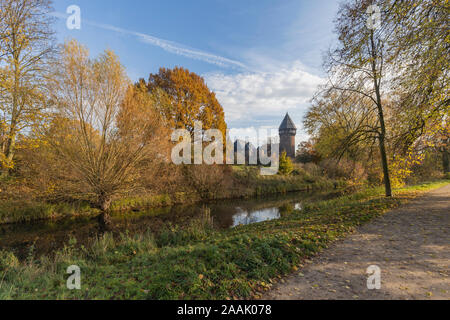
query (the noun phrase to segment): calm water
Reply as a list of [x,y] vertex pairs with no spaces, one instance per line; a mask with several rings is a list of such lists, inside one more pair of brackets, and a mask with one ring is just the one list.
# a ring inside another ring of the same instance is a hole
[[[199,204],[186,206],[182,205],[164,208],[160,208],[139,212],[124,213],[113,215],[112,232],[117,234],[121,232],[139,233],[148,231],[157,232],[169,223],[183,225],[189,223],[192,219],[201,215],[205,207],[210,209],[211,216],[215,228],[220,229],[232,228],[241,225],[256,223],[280,218],[283,214],[293,209],[301,209],[303,201],[315,201],[339,196],[339,193],[307,193],[304,192],[244,200],[226,200],[205,204]],[[53,221],[39,222],[32,224],[0,225],[0,249],[12,249],[21,258],[25,258],[32,249],[36,255],[51,253],[55,250],[61,248],[71,238],[76,238],[79,244],[87,243],[96,237],[99,231],[99,224],[96,218],[78,218]]]

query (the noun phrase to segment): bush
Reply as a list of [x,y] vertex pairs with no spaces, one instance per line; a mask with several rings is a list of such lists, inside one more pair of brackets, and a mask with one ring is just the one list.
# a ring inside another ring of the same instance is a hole
[[183,171],[185,184],[192,189],[199,195],[201,199],[216,199],[219,195],[230,191],[232,184],[232,171],[231,167],[222,165],[209,165],[204,164],[200,165],[185,166]]
[[303,165],[298,164],[294,164],[294,168],[291,174],[295,176],[306,176],[307,174],[305,170],[302,166]]
[[367,181],[369,186],[378,186],[382,184],[383,184],[383,172],[381,167],[377,164],[367,168]]
[[304,165],[304,169],[308,175],[316,177],[324,175],[323,174],[323,169],[319,167],[319,166],[313,163],[308,163]]
[[8,251],[1,250],[0,253],[0,271],[4,271],[11,268],[15,268],[19,266],[19,261],[15,255],[11,252],[6,252]]
[[[416,163],[411,166],[411,171],[410,175],[405,179],[407,184],[414,184],[423,181],[445,178],[445,176],[442,164],[442,156],[438,153],[427,150],[424,155],[424,159],[421,161]],[[450,175],[446,176],[449,177]]]
[[251,166],[239,166],[241,167],[236,167],[234,168],[238,168],[234,173],[235,183],[238,185],[247,186],[245,187],[250,187],[254,186],[257,182],[259,177],[259,170],[261,170],[257,167]]
[[367,181],[367,174],[364,168],[361,163],[346,159],[337,160],[335,159],[329,159],[321,161],[320,165],[324,170],[328,177],[332,179],[343,179],[348,181],[352,181],[356,183],[363,181]]
[[278,173],[281,175],[289,175],[293,170],[294,169],[293,166],[291,159],[288,157],[287,156],[286,152],[283,152],[279,160],[279,169]]

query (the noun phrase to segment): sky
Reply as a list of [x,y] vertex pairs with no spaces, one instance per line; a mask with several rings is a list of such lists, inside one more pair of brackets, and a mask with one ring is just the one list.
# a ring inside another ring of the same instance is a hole
[[[258,145],[254,134],[260,130],[277,130],[287,111],[298,127],[297,144],[308,137],[302,126],[302,120],[317,86],[323,82],[325,77],[322,67],[322,57],[335,39],[333,22],[338,8],[338,0],[130,0],[58,0],[54,2],[57,38],[61,42],[74,38],[88,47],[93,57],[110,48],[118,55],[130,78],[135,81],[141,78],[148,79],[150,73],[157,73],[160,67],[172,68],[179,65],[204,77],[209,88],[214,91],[225,112],[225,117],[232,138],[248,139]],[[72,5],[80,7],[81,29],[67,29],[67,8]]]

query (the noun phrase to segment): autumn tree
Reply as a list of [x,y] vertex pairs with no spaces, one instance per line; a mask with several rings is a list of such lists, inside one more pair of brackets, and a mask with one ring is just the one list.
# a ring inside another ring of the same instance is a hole
[[46,104],[46,95],[43,91],[46,71],[56,48],[53,40],[52,19],[49,13],[53,11],[50,0],[0,0],[0,166],[3,176],[8,175],[9,169],[13,168],[18,134],[35,123],[42,117]]
[[443,174],[449,174],[450,172],[450,124],[449,124],[444,128],[437,134],[439,135],[437,139],[437,150],[441,153],[442,159]]
[[442,172],[447,175],[450,171],[450,123],[447,119],[437,125],[436,125],[429,130],[427,128],[423,135],[418,139],[417,143],[419,146],[421,151],[428,149],[432,150],[436,153],[440,155],[442,166]]
[[312,105],[305,116],[304,125],[310,135],[314,137],[314,148],[322,158],[334,158],[339,160],[344,157],[348,158],[354,161],[368,161],[367,157],[372,157],[373,146],[377,144],[377,138],[378,122],[376,109],[371,108],[371,103],[350,92],[340,92],[337,94],[331,93],[323,93],[315,98]]
[[49,131],[46,138],[62,162],[71,167],[71,176],[67,178],[74,192],[92,195],[95,205],[101,210],[103,222],[108,222],[108,212],[114,197],[142,186],[142,180],[152,173],[153,163],[167,160],[167,154],[161,144],[168,138],[161,127],[159,117],[146,90],[139,90],[131,85],[119,60],[113,52],[107,50],[96,59],[89,59],[88,49],[71,40],[65,46],[51,83],[53,100],[57,111],[54,117],[60,119],[57,130]]
[[[409,167],[420,162],[423,141],[430,141],[430,137],[446,123],[449,116],[448,101],[448,65],[450,60],[448,48],[446,21],[449,9],[448,1],[440,0],[399,1],[392,0],[352,0],[342,4],[336,21],[336,28],[339,38],[338,46],[328,54],[326,62],[329,74],[329,82],[316,97],[304,123],[317,139],[316,147],[324,156],[331,156],[326,152],[332,150],[339,152],[339,157],[345,155],[356,161],[359,154],[371,156],[373,142],[377,141],[384,178],[386,195],[391,195],[390,188],[391,173],[397,185],[411,171]],[[373,17],[379,20],[379,24],[374,24]],[[378,8],[380,15],[376,15]]]
[[448,94],[450,75],[450,59],[448,18],[450,11],[450,3],[446,0],[410,0],[406,1],[391,1],[391,6],[386,15],[385,24],[391,35],[388,43],[394,59],[394,72],[395,76],[392,80],[398,90],[395,91],[398,101],[398,115],[404,128],[399,133],[399,140],[403,141],[406,146],[425,133],[430,125],[435,127],[445,123],[444,118],[449,118],[450,114],[449,106],[450,98]]
[[423,158],[423,150],[432,147],[440,151],[444,168],[448,160],[448,139],[446,135],[450,115],[448,90],[449,86],[450,54],[448,42],[448,15],[450,11],[450,3],[445,0],[421,0],[419,1],[392,1],[385,23],[391,34],[388,44],[392,53],[394,69],[392,82],[395,88],[391,94],[396,99],[395,110],[395,124],[393,128],[393,146],[396,153],[402,152],[408,154],[409,159],[413,153]]
[[[366,134],[369,130],[371,135],[375,135],[378,145],[383,172],[386,196],[390,197],[392,195],[387,152],[386,147],[386,140],[387,136],[385,118],[385,109],[383,97],[388,89],[387,75],[389,66],[387,62],[389,58],[385,45],[387,35],[384,29],[376,27],[368,21],[370,17],[366,12],[372,1],[364,0],[357,0],[343,3],[340,7],[336,23],[336,30],[339,41],[335,49],[331,50],[326,60],[326,64],[329,76],[329,83],[322,89],[321,97],[339,97],[338,99],[344,100],[351,96],[357,97],[366,110],[367,116],[362,116],[361,121],[372,121],[370,114],[372,110],[376,113],[376,125],[368,128],[360,127]],[[345,139],[350,141],[359,137],[361,130],[351,132]],[[346,146],[352,146],[349,142]]]
[[310,140],[301,142],[298,146],[298,147],[296,155],[296,161],[302,163],[311,163],[309,162],[318,163],[320,160],[320,156],[316,150],[315,149],[315,143],[311,138]]
[[196,120],[203,123],[203,129],[217,129],[221,131],[225,138],[226,130],[226,126],[223,108],[216,99],[215,93],[208,88],[203,78],[196,74],[182,67],[176,67],[172,69],[161,68],[158,74],[151,74],[148,81],[147,86],[150,92],[157,98],[159,110],[162,115],[171,129],[186,129],[193,134]]
[[280,157],[279,162],[279,169],[278,173],[281,175],[289,175],[293,170],[293,165],[291,160],[290,157],[288,157],[285,151],[283,151]]

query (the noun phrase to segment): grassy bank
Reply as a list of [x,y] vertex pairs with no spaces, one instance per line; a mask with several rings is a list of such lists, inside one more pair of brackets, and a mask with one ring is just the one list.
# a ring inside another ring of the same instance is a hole
[[[331,189],[335,187],[335,182],[320,177],[298,176],[268,176],[240,177],[237,171],[236,178],[246,182],[244,183],[237,182],[234,187],[216,194],[212,194],[209,199],[202,199],[194,192],[179,192],[172,194],[167,194],[147,196],[129,197],[115,200],[112,205],[112,210],[118,212],[128,211],[170,206],[180,204],[191,204],[207,200],[213,200],[243,198],[248,198],[256,196],[307,190],[320,190]],[[98,210],[91,207],[87,201],[75,201],[71,203],[50,203],[43,201],[14,199],[16,200],[0,200],[0,224],[17,223],[25,223],[40,220],[58,219],[71,217],[86,216],[94,216],[99,214]],[[336,182],[337,187],[344,184]]]
[[[11,252],[0,252],[0,299],[225,299],[258,297],[259,292],[266,290],[282,275],[299,270],[303,259],[314,255],[334,241],[353,231],[358,226],[402,204],[426,191],[440,187],[450,182],[442,181],[394,190],[395,197],[388,199],[384,197],[382,188],[370,189],[336,199],[306,205],[302,211],[288,210],[280,220],[239,227],[224,231],[215,231],[209,228],[208,217],[194,222],[186,229],[167,229],[156,237],[150,234],[133,236],[123,235],[121,239],[115,239],[107,233],[88,247],[80,247],[72,243],[51,258],[43,257],[37,260],[30,255],[28,260],[20,264]],[[66,288],[66,268],[70,265],[78,265],[81,269],[82,289],[71,291]]]

